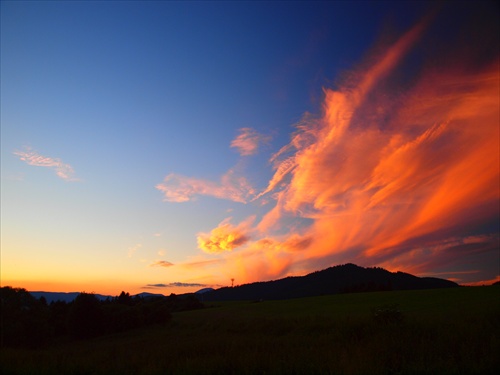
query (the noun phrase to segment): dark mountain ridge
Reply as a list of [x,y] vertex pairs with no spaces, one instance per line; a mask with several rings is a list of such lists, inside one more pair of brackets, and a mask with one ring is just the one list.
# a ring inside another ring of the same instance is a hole
[[331,294],[359,292],[426,289],[453,287],[458,287],[459,285],[449,280],[427,277],[419,277],[403,272],[391,272],[381,268],[365,268],[352,264],[345,264],[314,272],[304,276],[292,277],[271,281],[246,284],[234,287],[224,287],[204,294],[204,301],[251,300],[273,300],[308,297]]

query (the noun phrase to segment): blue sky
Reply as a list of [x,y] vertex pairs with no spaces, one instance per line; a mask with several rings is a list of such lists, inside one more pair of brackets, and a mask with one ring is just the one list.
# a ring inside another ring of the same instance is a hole
[[[347,244],[341,257],[331,259],[332,254],[292,255],[283,249],[288,238],[303,238],[305,247],[310,227],[322,225],[315,217],[296,208],[279,217],[283,224],[271,231],[262,222],[278,204],[278,193],[253,200],[277,176],[273,157],[294,138],[295,124],[304,121],[304,114],[319,118],[325,110],[325,89],[336,90],[382,56],[385,51],[435,7],[435,3],[415,2],[3,2],[1,6],[1,83],[2,281],[18,286],[117,293],[124,288],[135,292],[148,285],[176,283],[222,286],[231,277],[242,281],[298,274],[350,260],[359,264],[406,268],[406,262],[380,258],[368,260],[355,250],[361,244]],[[437,35],[449,38],[447,24],[455,27],[467,21],[467,10],[446,9],[427,30],[429,41]],[[239,231],[229,249],[217,253],[205,251],[199,240],[216,228]],[[479,256],[491,261],[491,246],[498,242],[498,230],[481,230],[461,238],[487,238],[488,246]],[[475,272],[470,279],[449,276],[463,282],[495,279],[495,270],[450,268],[457,272]],[[468,224],[492,228],[498,220],[498,212]],[[417,268],[420,273],[452,272],[444,266]],[[394,83],[404,81],[404,72],[412,72],[420,58],[409,62]],[[192,290],[178,286],[159,290],[166,293]],[[426,49],[417,43],[408,53],[410,57]],[[241,269],[241,263],[258,253],[258,260]],[[430,233],[423,229],[402,244]],[[442,240],[447,243],[458,236],[447,233]],[[209,268],[190,266],[205,261]],[[275,268],[271,264],[285,262],[286,266]],[[498,193],[487,202],[498,202]],[[262,274],[253,270],[269,267]]]

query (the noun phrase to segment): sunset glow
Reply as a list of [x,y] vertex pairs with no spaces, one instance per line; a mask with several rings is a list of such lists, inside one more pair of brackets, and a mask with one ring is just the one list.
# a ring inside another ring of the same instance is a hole
[[[325,35],[310,48],[305,43],[303,50],[285,49],[296,59],[275,55],[286,38],[274,41],[269,58],[257,58],[254,74],[235,63],[222,74],[224,84],[209,77],[202,90],[191,74],[203,76],[212,63],[179,70],[183,80],[173,95],[176,74],[169,75],[169,65],[152,63],[154,76],[134,77],[126,94],[119,94],[121,84],[109,77],[108,108],[83,102],[99,87],[98,81],[63,85],[66,94],[57,92],[55,82],[46,101],[41,92],[13,80],[36,69],[19,65],[21,47],[14,38],[16,17],[34,11],[29,4],[2,4],[2,60],[6,60],[2,75],[2,284],[47,291],[92,291],[103,294],[147,291],[166,294],[230,285],[233,277],[236,284],[300,275],[339,264],[350,263],[443,278],[470,285],[499,280],[500,160],[500,72],[496,18],[488,15],[488,6],[462,10],[471,20],[455,22],[453,6],[426,6],[397,30],[383,33],[382,14],[413,14],[404,7],[391,10],[373,5],[380,22],[359,30],[366,35],[357,55],[328,43],[327,34],[349,46],[349,27],[330,29],[342,14],[358,15],[361,5],[332,4],[306,8],[312,18],[289,37],[298,42],[317,29],[312,20],[327,9],[335,19],[316,25]],[[157,3],[152,8],[181,13],[183,8],[219,8],[221,4]],[[136,61],[173,58],[138,44]],[[258,14],[266,4],[227,5],[223,20],[244,6]],[[142,17],[137,26],[142,39],[150,10],[135,4]],[[307,59],[320,59],[318,50],[335,48],[319,68]],[[33,93],[56,114],[40,109],[27,98]],[[79,12],[80,4],[56,4],[67,13]],[[47,18],[40,21],[43,25],[56,16],[42,3]],[[227,38],[214,29],[213,54],[217,55],[216,38]],[[63,104],[69,92],[75,92],[79,100]],[[474,27],[475,33],[465,41],[462,30]],[[252,52],[250,45],[234,51],[242,56]],[[241,79],[239,89],[231,84],[232,74]],[[132,74],[148,74],[129,63]],[[191,51],[187,39],[178,51]],[[299,9],[290,12],[290,29]],[[114,54],[128,55],[113,43]],[[349,61],[349,66],[336,67],[337,61]],[[54,82],[66,79],[54,72]],[[453,29],[442,33],[442,23]],[[336,66],[326,74],[323,66]],[[144,101],[142,95],[151,95],[151,102]],[[326,76],[318,83],[316,78],[320,73]],[[203,36],[204,25],[195,32]],[[155,87],[155,78],[165,87]],[[21,28],[36,32],[25,24]],[[84,8],[100,7],[89,3]]]

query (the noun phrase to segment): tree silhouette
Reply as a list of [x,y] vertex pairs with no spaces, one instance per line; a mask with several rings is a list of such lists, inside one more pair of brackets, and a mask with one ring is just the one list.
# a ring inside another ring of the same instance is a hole
[[99,300],[94,294],[84,293],[80,293],[75,299],[69,312],[68,321],[68,328],[71,335],[77,338],[87,338],[99,335],[103,330],[103,312]]
[[1,287],[0,292],[1,309],[0,312],[0,340],[1,346],[7,345],[18,346],[38,347],[46,343],[49,334],[48,317],[48,307],[34,297],[23,288]]
[[122,291],[120,295],[119,295],[117,299],[118,303],[129,306],[133,305],[133,300],[129,293],[127,292]]

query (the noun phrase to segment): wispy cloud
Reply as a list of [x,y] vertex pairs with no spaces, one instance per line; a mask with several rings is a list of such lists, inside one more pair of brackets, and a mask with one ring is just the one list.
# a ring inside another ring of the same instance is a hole
[[156,185],[156,188],[164,194],[164,200],[171,202],[184,202],[189,201],[200,195],[211,196],[217,198],[230,200],[242,203],[246,203],[249,197],[254,194],[254,190],[246,179],[240,176],[236,176],[234,170],[230,170],[223,175],[219,183],[207,180],[188,177],[175,174],[168,174],[162,183]]
[[131,258],[135,253],[136,252],[142,247],[142,244],[138,243],[128,249],[128,253],[127,254],[128,258]]
[[174,287],[179,288],[177,287],[185,288],[189,288],[193,287],[202,288],[218,286],[220,285],[206,284],[194,283],[174,282],[170,282],[172,283],[168,283],[148,284],[145,286],[148,288],[172,288]]
[[[218,182],[171,173],[164,178],[163,182],[154,186],[164,194],[164,201],[173,202],[185,202],[193,200],[198,196],[210,196],[220,199],[224,199],[242,203],[246,203],[254,198],[256,191],[245,177],[237,172],[237,167],[230,169],[222,176]],[[259,146],[270,141],[271,137],[263,135],[250,128],[240,128],[240,134],[232,141],[230,146],[238,149],[240,155],[245,156],[252,155],[257,153]]]
[[193,269],[204,268],[212,266],[219,265],[225,262],[225,260],[223,259],[212,259],[210,260],[205,260],[201,261],[189,262],[181,264],[179,265],[181,266],[188,269]]
[[486,280],[482,280],[473,282],[465,282],[464,285],[471,286],[478,286],[491,285],[495,283],[500,282],[500,275],[494,278]]
[[[462,270],[471,259],[482,259],[483,268],[488,266],[486,259],[498,261],[498,206],[500,198],[500,140],[498,93],[500,84],[497,53],[492,63],[463,61],[463,69],[452,53],[433,61],[447,62],[422,66],[415,75],[417,62],[406,58],[428,25],[428,18],[404,34],[391,46],[357,70],[347,75],[349,81],[339,82],[335,89],[325,89],[321,114],[305,114],[290,139],[270,160],[274,173],[260,193],[241,183],[214,183],[170,174],[159,188],[164,192],[166,201],[187,201],[198,195],[208,195],[242,202],[266,200],[258,220],[232,225],[227,219],[210,232],[198,234],[198,247],[205,252],[218,254],[224,261],[224,277],[237,274],[240,282],[279,277],[298,271],[305,272],[332,264],[349,262],[417,273],[441,272],[453,265]],[[244,128],[231,145],[243,155],[250,155],[256,151],[260,141],[254,140],[251,129]]]
[[174,265],[173,263],[163,260],[157,260],[150,264],[150,267],[170,267]]
[[[426,270],[454,261],[453,254],[465,255],[482,249],[487,252],[496,239],[464,236],[452,242],[431,246],[425,239],[435,235],[443,237],[445,231],[457,234],[470,224],[498,218],[499,184],[499,113],[498,98],[499,76],[497,64],[475,72],[463,70],[429,72],[405,94],[392,95],[388,82],[402,58],[422,31],[421,24],[404,36],[370,69],[353,73],[349,85],[333,90],[326,89],[322,117],[307,116],[299,123],[290,143],[273,156],[275,172],[268,185],[255,199],[272,192],[278,201],[259,223],[259,229],[265,233],[291,216],[311,219],[311,224],[305,235],[308,240],[305,252],[298,252],[294,259],[301,262],[309,260],[314,264],[348,260],[366,264],[380,264],[403,269]],[[287,251],[287,246],[266,239],[260,244]],[[289,231],[290,239],[295,232]]]
[[[404,35],[367,69],[353,72],[349,77],[349,82],[334,90],[326,88],[322,114],[318,116],[306,114],[288,143],[270,159],[275,172],[267,185],[253,200],[274,199],[274,204],[256,225],[256,231],[250,225],[241,230],[224,221],[211,232],[198,237],[199,247],[208,252],[222,253],[228,270],[246,281],[283,276],[295,270],[310,271],[326,265],[350,261],[363,265],[378,265],[391,269],[418,273],[442,270],[452,265],[461,270],[473,255],[498,259],[498,234],[466,234],[470,228],[498,221],[500,148],[498,90],[500,85],[498,63],[489,66],[485,64],[476,69],[443,69],[423,70],[419,79],[401,86],[394,95],[395,76],[401,77],[405,73],[400,68],[405,56],[419,37],[427,20]],[[295,219],[307,224],[298,227],[293,225]],[[244,245],[244,249],[237,252],[230,251]]]
[[157,284],[147,284],[146,287],[161,288],[168,287],[168,284],[159,283]]
[[23,151],[14,151],[14,155],[18,156],[20,160],[21,160],[32,166],[46,167],[54,169],[58,177],[59,177],[67,181],[78,181],[78,179],[74,177],[74,171],[72,166],[68,164],[63,163],[61,159],[43,156],[38,153],[30,148],[26,146]]
[[257,241],[254,246],[263,249],[270,249],[270,248],[286,252],[293,252],[304,251],[311,245],[313,238],[307,235],[305,237],[295,233],[293,234],[287,235],[285,239],[281,241],[273,238],[265,238]]
[[241,156],[248,156],[253,155],[257,153],[260,145],[267,143],[271,140],[271,137],[259,133],[255,130],[251,128],[241,128],[239,130],[240,134],[232,141],[230,146],[233,148],[237,148]]
[[167,284],[171,287],[205,287],[208,285],[196,283],[189,283],[177,282],[174,282]]

